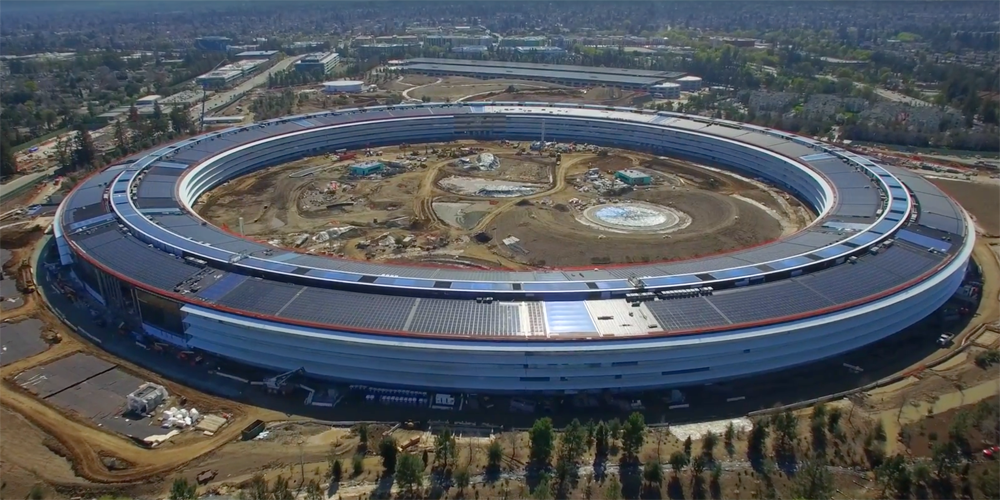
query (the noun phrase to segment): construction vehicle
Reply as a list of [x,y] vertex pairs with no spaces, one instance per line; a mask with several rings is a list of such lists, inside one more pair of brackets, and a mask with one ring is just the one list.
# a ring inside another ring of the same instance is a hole
[[290,371],[271,377],[265,379],[261,382],[251,382],[252,385],[263,385],[269,394],[276,394],[278,393],[285,394],[289,393],[296,387],[288,382],[294,377],[302,375],[306,372],[304,368],[300,368],[295,370]]
[[33,277],[32,267],[27,260],[23,260],[18,268],[16,283],[18,289],[25,294],[30,294],[35,292],[35,283]]

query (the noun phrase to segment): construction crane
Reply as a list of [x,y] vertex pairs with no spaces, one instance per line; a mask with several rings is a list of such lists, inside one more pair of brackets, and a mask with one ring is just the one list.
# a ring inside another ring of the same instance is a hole
[[292,377],[302,375],[306,372],[304,368],[300,368],[298,369],[289,371],[272,377],[266,378],[261,383],[269,393],[275,393],[283,391],[287,388],[287,383]]

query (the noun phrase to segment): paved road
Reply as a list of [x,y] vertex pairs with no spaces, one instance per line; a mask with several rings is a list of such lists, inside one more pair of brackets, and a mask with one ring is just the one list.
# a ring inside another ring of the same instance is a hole
[[[206,114],[227,104],[237,96],[241,94],[249,91],[256,87],[266,84],[269,76],[285,70],[304,56],[297,56],[283,59],[270,68],[253,77],[239,85],[227,91],[217,93],[207,100],[205,106]],[[201,108],[200,102],[191,108],[191,115],[192,119],[197,120],[200,118]]]
[[41,179],[45,178],[54,174],[57,169],[53,167],[47,170],[26,175],[17,178],[7,183],[0,185],[0,196],[4,197],[20,194],[18,191],[29,185],[33,185]]

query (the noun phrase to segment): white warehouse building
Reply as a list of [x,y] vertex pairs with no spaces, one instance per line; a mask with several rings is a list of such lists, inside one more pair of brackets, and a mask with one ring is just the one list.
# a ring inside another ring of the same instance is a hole
[[680,97],[681,88],[680,84],[674,83],[662,83],[650,87],[650,93],[654,94],[654,98],[658,96],[665,99],[679,99]]
[[702,78],[695,76],[686,76],[676,80],[676,83],[680,85],[680,90],[686,92],[695,92],[701,90],[702,86]]

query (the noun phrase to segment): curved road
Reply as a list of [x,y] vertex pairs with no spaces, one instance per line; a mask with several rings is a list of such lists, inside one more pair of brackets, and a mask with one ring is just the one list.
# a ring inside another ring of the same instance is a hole
[[406,100],[421,100],[410,97],[410,92],[423,88],[441,83],[443,79],[439,78],[434,82],[418,86],[412,87],[402,92],[402,97]]
[[561,163],[557,166],[555,176],[555,184],[551,189],[544,191],[521,197],[512,198],[507,201],[486,215],[476,226],[472,231],[474,234],[485,230],[488,225],[500,214],[508,210],[522,200],[528,200],[540,198],[552,195],[561,191],[565,188],[566,182],[565,178],[567,170],[572,166],[588,158],[590,155],[581,155],[567,160],[567,155],[563,155]]

